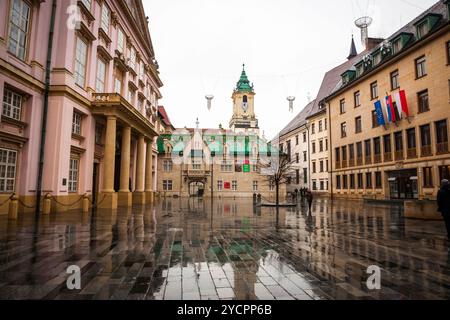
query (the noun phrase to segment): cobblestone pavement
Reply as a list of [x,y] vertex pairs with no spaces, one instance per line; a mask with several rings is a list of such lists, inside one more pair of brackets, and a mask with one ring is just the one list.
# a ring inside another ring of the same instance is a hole
[[[400,207],[316,199],[311,215],[302,207],[277,210],[273,208],[254,209],[250,200],[216,200],[212,205],[209,200],[189,199],[168,199],[160,201],[155,207],[136,207],[115,212],[99,211],[87,214],[72,212],[41,217],[37,223],[32,215],[21,215],[18,221],[8,221],[6,217],[0,217],[0,299],[180,299],[187,300],[210,299],[293,299],[301,300],[322,299],[450,299],[450,260],[442,221],[403,220]],[[70,291],[66,285],[67,267],[76,264],[82,271],[81,290]],[[369,290],[366,284],[367,268],[372,265],[381,267],[381,290]]]

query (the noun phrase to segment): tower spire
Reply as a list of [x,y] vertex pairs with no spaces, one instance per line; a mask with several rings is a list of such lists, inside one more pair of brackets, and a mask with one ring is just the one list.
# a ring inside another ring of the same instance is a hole
[[346,58],[349,60],[357,56],[358,54],[356,49],[356,45],[355,44],[353,34],[352,36],[350,52],[349,56]]
[[236,90],[240,92],[253,92],[253,85],[254,84],[250,85],[250,82],[246,74],[245,67],[245,62],[243,65],[243,69],[239,80],[236,87]]

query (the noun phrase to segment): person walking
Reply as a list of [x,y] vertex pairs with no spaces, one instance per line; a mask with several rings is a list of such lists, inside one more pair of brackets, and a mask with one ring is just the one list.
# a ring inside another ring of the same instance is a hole
[[441,187],[438,193],[437,198],[438,206],[438,210],[442,215],[444,219],[446,227],[447,233],[447,238],[450,246],[450,184],[449,180],[445,179],[441,181]]

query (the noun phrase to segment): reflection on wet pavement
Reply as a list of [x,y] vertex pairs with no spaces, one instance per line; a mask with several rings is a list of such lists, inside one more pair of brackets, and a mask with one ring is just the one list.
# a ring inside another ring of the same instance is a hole
[[[310,300],[315,299],[450,299],[450,261],[442,222],[411,220],[402,219],[400,207],[318,199],[314,204],[310,215],[304,207],[292,208],[263,208],[254,209],[250,200],[217,200],[213,202],[196,199],[163,199],[154,207],[136,207],[115,212],[99,211],[87,214],[72,212],[40,218],[37,223],[32,215],[21,216],[18,221],[8,221],[6,217],[0,217],[0,299],[173,299],[178,300],[237,299],[241,300],[268,299]],[[81,267],[81,290],[70,290],[66,288],[67,268],[70,264]],[[381,290],[367,289],[367,268],[372,265],[381,267]]]

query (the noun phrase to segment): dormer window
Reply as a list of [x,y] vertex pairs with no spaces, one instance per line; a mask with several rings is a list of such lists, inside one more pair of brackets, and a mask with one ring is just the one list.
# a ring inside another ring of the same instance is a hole
[[401,38],[397,39],[397,40],[393,42],[393,53],[395,54],[399,52],[400,50],[401,52],[402,46],[402,39]]
[[359,63],[356,67],[356,75],[357,77],[361,76],[364,72],[364,68],[362,62],[360,65]]
[[428,20],[427,20],[417,25],[417,38],[419,38],[419,39],[426,35],[429,31],[429,27]]
[[379,64],[381,61],[381,54],[378,50],[378,52],[374,54],[374,64],[375,66]]

